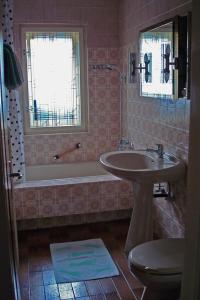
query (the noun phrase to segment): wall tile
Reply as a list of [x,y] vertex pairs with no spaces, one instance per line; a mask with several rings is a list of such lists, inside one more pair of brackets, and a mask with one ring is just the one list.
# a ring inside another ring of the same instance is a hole
[[102,196],[102,211],[110,211],[117,210],[119,207],[118,201],[118,197],[116,196],[114,197],[110,195],[106,194],[107,195]]
[[[54,210],[53,215],[56,216],[65,216],[70,215],[74,212],[73,211],[72,199],[64,198],[60,197],[62,198],[56,198]],[[63,187],[64,191],[65,189],[65,187],[64,187],[62,185],[61,190],[62,188]]]
[[38,218],[39,216],[39,200],[35,199],[36,200],[31,200],[25,204],[24,202],[23,209],[23,219],[29,219]]
[[98,212],[102,211],[102,200],[100,195],[99,194],[95,195],[97,194],[91,194],[88,199],[88,212],[90,213],[94,212]]
[[[108,1],[100,0],[96,2],[88,0],[73,1],[69,0],[50,1],[50,5],[45,1],[32,1],[34,0],[26,1],[16,0],[14,4],[15,46],[21,53],[20,24],[38,23],[64,23],[68,25],[76,25],[85,27],[87,34],[88,66],[89,92],[89,131],[93,136],[93,141],[104,135],[103,130],[100,124],[103,124],[101,117],[101,112],[108,120],[111,112],[116,112],[118,117],[106,124],[108,130],[114,122],[119,124],[119,75],[116,71],[98,70],[92,70],[90,64],[114,64],[118,66],[119,58],[118,5],[120,0],[112,0]],[[53,156],[73,147],[78,142],[84,143],[85,138],[90,134],[88,133],[76,135],[65,134],[49,135],[37,135],[25,136],[25,156],[27,165],[58,163],[53,160]],[[99,148],[99,151],[90,151],[91,145],[84,144],[84,148],[73,152],[63,157],[62,161],[68,162],[90,160],[97,160],[99,155],[104,149]],[[116,98],[116,105],[107,105],[112,98]],[[107,132],[108,141],[110,139],[114,129]],[[119,133],[115,130],[115,138],[119,139]],[[32,8],[39,7],[39,12]],[[94,114],[96,118],[96,124],[93,120]],[[99,103],[95,109],[95,103]],[[102,15],[105,20],[102,22]],[[113,151],[113,148],[108,149]]]

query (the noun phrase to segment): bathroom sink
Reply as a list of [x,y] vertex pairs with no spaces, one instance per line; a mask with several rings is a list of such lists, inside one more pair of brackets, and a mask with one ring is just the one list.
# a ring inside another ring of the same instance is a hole
[[100,161],[104,168],[115,176],[131,181],[133,184],[134,197],[133,198],[134,205],[126,242],[125,247],[125,251],[127,255],[131,249],[140,244],[153,239],[153,189],[154,183],[175,181],[184,175],[185,167],[184,162],[172,155],[164,154],[162,158],[159,157],[158,151],[156,152],[148,150],[150,151],[145,150],[139,151],[117,151],[105,153],[100,156]]
[[157,153],[150,153],[147,151],[115,151],[111,152],[105,153],[100,156],[100,161],[104,168],[111,173],[116,176],[127,180],[146,183],[155,183],[169,181],[173,181],[177,179],[184,174],[185,167],[183,162],[174,156],[165,154],[163,158],[159,158]]

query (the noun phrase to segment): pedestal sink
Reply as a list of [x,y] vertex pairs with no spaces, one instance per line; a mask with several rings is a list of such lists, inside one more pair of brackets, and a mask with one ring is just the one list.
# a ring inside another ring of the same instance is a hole
[[134,246],[153,239],[153,224],[152,211],[153,189],[153,185],[154,183],[175,181],[184,175],[185,167],[184,162],[172,155],[164,154],[163,158],[159,158],[158,153],[150,153],[146,151],[115,151],[111,152],[105,153],[100,156],[100,161],[104,168],[115,176],[131,181],[134,186],[134,195],[135,195],[133,211],[126,243],[125,248],[125,252],[128,253]]

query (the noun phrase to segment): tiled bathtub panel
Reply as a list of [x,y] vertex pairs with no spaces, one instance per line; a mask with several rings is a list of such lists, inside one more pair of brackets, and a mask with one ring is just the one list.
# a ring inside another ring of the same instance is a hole
[[91,213],[98,212],[102,211],[102,199],[100,195],[97,195],[93,194],[89,196],[88,201],[88,212]]
[[15,213],[16,219],[23,219],[23,190],[17,189],[19,190],[14,190],[13,193],[13,206]]
[[134,200],[133,193],[127,194],[126,192],[125,194],[121,193],[119,197],[119,208],[122,209],[128,209],[133,207]]
[[23,219],[28,219],[39,218],[40,214],[39,213],[39,199],[34,199],[36,200],[31,200],[26,202],[26,204],[23,204]]
[[14,200],[17,217],[18,220],[27,219],[41,218],[63,216],[78,214],[94,213],[127,209],[133,207],[133,199],[132,186],[127,182],[119,180],[109,181],[105,181],[99,180],[99,182],[78,182],[78,178],[76,183],[72,184],[70,180],[68,185],[50,186],[44,187],[43,185],[33,188],[16,188],[14,191]]
[[51,199],[45,200],[40,199],[39,206],[39,215],[40,219],[42,217],[48,217],[55,216],[55,199],[53,199],[49,198]]

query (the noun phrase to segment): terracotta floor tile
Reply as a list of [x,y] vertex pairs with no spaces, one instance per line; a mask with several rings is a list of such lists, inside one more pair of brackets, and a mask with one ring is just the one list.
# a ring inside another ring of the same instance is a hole
[[69,283],[64,284],[66,283],[62,284],[58,284],[59,293],[60,295],[60,299],[74,299],[74,294],[72,289],[72,285]]
[[21,263],[20,266],[20,272],[19,276],[20,286],[23,288],[28,288],[29,290],[29,274],[28,261],[25,263]]
[[43,279],[44,285],[51,285],[56,284],[56,282],[54,272],[53,270],[46,270],[48,271],[43,271]]
[[44,287],[42,286],[34,286],[36,287],[31,287],[30,292],[30,300],[46,300],[45,297]]
[[91,281],[87,281],[85,282],[87,291],[88,291],[88,295],[91,295],[92,296],[101,294],[102,292],[101,286],[99,280],[89,280]]
[[116,290],[112,280],[111,278],[103,278],[105,279],[100,279],[100,283],[103,291],[105,295],[106,294],[110,294],[115,293]]
[[55,285],[46,285],[45,288],[45,295],[46,299],[51,300],[60,300],[58,288],[57,284],[53,284]]
[[[142,285],[133,277],[128,268],[127,260],[123,252],[129,221],[117,221],[75,226],[67,226],[56,228],[19,232],[20,271],[20,279],[22,291],[22,300],[119,300],[132,300],[136,299],[133,293],[134,292],[138,300],[142,292]],[[111,278],[104,278],[97,280],[91,280],[83,282],[79,282],[56,284],[49,247],[51,243],[90,239],[92,238],[101,238],[104,242],[106,246],[117,266],[120,272],[120,276],[116,276]],[[29,293],[29,286],[30,288],[30,296]]]
[[143,292],[143,288],[138,288],[140,289],[134,289],[134,293],[136,297],[137,300],[140,300]]
[[101,295],[90,296],[89,299],[92,300],[106,300],[106,299],[105,295],[99,294]]
[[42,286],[43,284],[43,279],[42,272],[32,272],[28,273],[31,275],[29,275],[30,279],[30,287],[38,286]]
[[29,293],[29,289],[27,288],[22,288],[21,291],[21,300],[29,300],[30,298]]
[[116,292],[111,294],[106,294],[106,300],[119,300],[120,299],[118,294]]
[[72,283],[72,286],[75,297],[78,298],[88,296],[88,293],[84,282],[76,282]]

